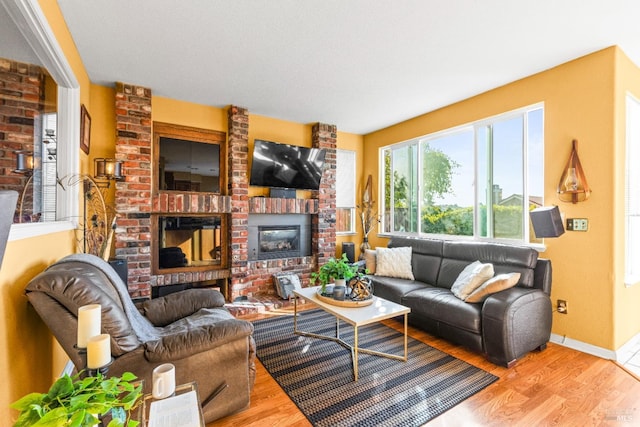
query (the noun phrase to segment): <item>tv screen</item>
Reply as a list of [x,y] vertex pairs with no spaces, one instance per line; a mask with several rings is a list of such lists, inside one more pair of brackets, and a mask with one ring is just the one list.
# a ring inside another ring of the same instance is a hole
[[318,190],[322,175],[325,156],[325,151],[321,149],[297,146],[256,139],[254,143],[250,181],[250,185],[255,186],[313,190]]

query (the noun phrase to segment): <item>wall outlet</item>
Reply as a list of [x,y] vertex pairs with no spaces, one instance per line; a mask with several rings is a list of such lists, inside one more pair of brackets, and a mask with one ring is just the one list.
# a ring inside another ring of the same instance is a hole
[[562,300],[558,299],[557,302],[557,312],[563,314],[568,314],[568,306],[566,300]]
[[587,231],[588,229],[588,219],[584,218],[570,218],[566,220],[566,229],[569,231]]

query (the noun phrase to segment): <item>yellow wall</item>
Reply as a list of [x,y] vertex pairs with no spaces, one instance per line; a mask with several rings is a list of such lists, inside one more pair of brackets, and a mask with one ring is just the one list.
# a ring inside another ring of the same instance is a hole
[[[567,218],[589,218],[589,232],[568,232],[557,239],[546,239],[547,249],[541,256],[551,258],[553,265],[552,302],[559,298],[568,300],[569,314],[553,314],[553,333],[607,349],[613,349],[638,331],[640,323],[636,323],[614,340],[613,290],[616,285],[613,254],[614,244],[614,223],[613,198],[614,172],[625,166],[615,163],[621,160],[615,154],[616,136],[614,132],[614,85],[617,48],[608,48],[455,104],[365,136],[364,175],[378,176],[377,151],[379,147],[467,123],[539,102],[545,102],[545,205],[558,204]],[[586,202],[575,204],[560,202],[556,194],[556,188],[570,152],[572,139],[579,140],[578,153],[588,181],[593,191],[591,198]],[[385,245],[388,240],[375,235],[371,240],[373,245]],[[625,316],[624,311],[616,312],[616,318]]]
[[0,347],[0,370],[4,376],[4,380],[0,382],[0,420],[10,420],[14,418],[14,411],[9,409],[10,403],[28,393],[36,391],[43,392],[47,391],[55,377],[61,373],[67,360],[60,356],[62,350],[52,337],[49,331],[25,297],[24,290],[29,280],[62,256],[73,252],[74,240],[71,232],[61,232],[41,237],[12,241],[8,243],[0,272]]

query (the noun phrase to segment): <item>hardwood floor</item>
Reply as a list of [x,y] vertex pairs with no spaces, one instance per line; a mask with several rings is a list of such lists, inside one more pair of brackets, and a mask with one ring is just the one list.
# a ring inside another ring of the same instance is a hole
[[[510,370],[492,364],[479,355],[410,327],[410,336],[498,376],[500,380],[428,423],[430,427],[449,426],[640,426],[640,380],[612,361],[602,359],[551,343],[545,351],[529,353]],[[257,361],[257,376],[251,399],[251,407],[245,411],[209,424],[206,427],[247,426],[307,426],[311,425],[261,364]],[[270,313],[242,316],[246,319],[255,320],[274,315],[285,315],[282,310],[278,314]],[[390,320],[383,323],[400,331],[402,323]]]

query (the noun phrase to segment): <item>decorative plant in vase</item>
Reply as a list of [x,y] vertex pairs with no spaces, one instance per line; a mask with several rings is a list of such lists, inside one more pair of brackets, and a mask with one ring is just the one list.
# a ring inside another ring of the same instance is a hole
[[375,202],[372,197],[372,178],[369,174],[365,189],[363,192],[362,200],[361,204],[357,206],[360,210],[360,217],[363,233],[363,242],[360,247],[360,254],[359,259],[364,259],[365,250],[369,249],[368,236],[373,229],[380,221],[380,217],[375,207]]
[[83,378],[78,374],[72,377],[66,374],[56,380],[47,393],[31,393],[11,404],[12,408],[20,411],[19,418],[14,422],[14,427],[33,426],[93,426],[103,423],[104,419],[111,417],[107,427],[137,427],[140,421],[130,420],[130,412],[140,403],[142,395],[142,382],[133,383],[138,378],[130,372],[126,372],[120,377],[104,377],[101,373]]
[[311,273],[311,277],[310,281],[312,285],[319,281],[321,294],[325,294],[327,284],[333,282],[338,286],[345,286],[347,281],[356,275],[359,266],[350,263],[345,253],[343,253],[341,258],[337,259],[333,257],[320,267],[319,271]]

